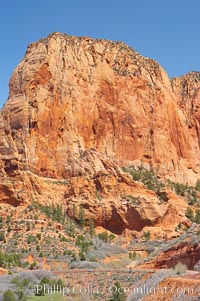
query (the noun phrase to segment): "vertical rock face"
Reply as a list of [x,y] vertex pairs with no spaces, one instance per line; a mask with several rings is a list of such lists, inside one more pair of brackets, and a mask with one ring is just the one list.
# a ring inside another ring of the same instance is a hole
[[194,150],[195,149],[196,154],[200,153],[199,147],[200,147],[200,72],[191,72],[179,78],[172,79],[172,86],[173,90],[177,97],[177,102],[182,114],[182,117],[186,126],[188,127],[189,134],[191,138]]
[[[9,99],[3,109],[3,113],[12,130],[12,135],[19,153],[23,155],[24,163],[30,170],[39,175],[47,177],[67,177],[73,175],[79,175],[85,172],[80,166],[81,156],[85,150],[95,148],[98,152],[117,159],[122,163],[141,164],[152,167],[163,176],[168,176],[178,181],[194,183],[199,175],[199,162],[198,129],[190,130],[187,123],[186,116],[189,112],[180,106],[180,102],[191,102],[190,98],[193,88],[198,90],[199,82],[193,82],[192,77],[186,75],[186,80],[191,89],[186,97],[181,98],[185,79],[179,79],[180,85],[173,84],[177,81],[172,81],[175,93],[173,93],[170,82],[164,70],[153,60],[144,58],[123,43],[115,43],[110,41],[71,37],[59,33],[55,33],[44,39],[30,45],[24,58],[14,72],[10,82],[10,94]],[[198,103],[198,93],[195,97],[195,102]]]
[[[46,179],[90,177],[94,180],[93,184],[86,184],[87,189],[97,189],[94,178],[98,175],[110,174],[118,179],[122,179],[120,170],[118,166],[129,165],[142,166],[153,169],[163,177],[168,177],[175,181],[194,184],[199,177],[199,81],[199,73],[191,73],[181,78],[170,81],[166,73],[159,64],[148,58],[143,57],[123,43],[103,40],[96,40],[86,37],[81,38],[73,37],[58,33],[54,33],[44,39],[32,44],[28,48],[24,58],[15,70],[11,78],[9,99],[1,111],[0,120],[0,134],[1,194],[3,200],[9,199],[9,203],[16,204],[28,200],[39,191],[47,196],[46,191],[52,189],[45,183]],[[75,184],[71,183],[67,191],[60,189],[53,195],[62,201],[71,195],[68,191],[74,191]],[[159,218],[167,211],[165,207],[162,214],[158,214]],[[119,180],[128,186],[127,181]]]

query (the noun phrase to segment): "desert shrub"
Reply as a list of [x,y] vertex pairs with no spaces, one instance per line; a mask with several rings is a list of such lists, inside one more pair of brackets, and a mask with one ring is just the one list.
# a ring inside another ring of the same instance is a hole
[[[3,297],[3,293],[8,289],[9,289],[13,290],[13,285],[11,283],[13,276],[11,275],[2,275],[0,279],[1,279],[0,284],[0,297],[2,297]],[[1,301],[2,299],[0,298],[0,299]]]
[[34,263],[31,263],[30,268],[30,270],[32,270],[36,267],[37,263],[36,262],[32,262]]
[[135,251],[129,253],[129,258],[133,260],[135,259],[137,255]]
[[127,297],[123,289],[122,289],[119,281],[117,281],[117,283],[116,281],[112,287],[111,298],[110,297],[109,301],[124,301],[128,298]]
[[14,289],[18,292],[22,291],[26,292],[26,295],[30,296],[34,295],[35,292],[34,292],[33,288],[36,288],[36,286],[43,282],[43,283],[47,283],[52,285],[58,283],[58,281],[54,275],[49,271],[43,270],[38,270],[34,271],[28,271],[19,273],[17,276],[12,279],[12,285],[14,285]]
[[196,190],[199,191],[200,191],[200,180],[197,180],[195,187]]
[[187,269],[187,266],[184,264],[180,262],[178,262],[173,268],[176,274],[176,275],[180,275],[186,273]]
[[15,284],[16,287],[25,287],[34,286],[38,284],[38,281],[33,272],[22,272],[17,275],[17,276],[12,279],[12,283]]
[[151,235],[150,232],[151,231],[146,231],[148,232],[143,232],[143,237],[146,241],[150,240]]
[[28,235],[27,242],[29,244],[37,242],[36,241],[36,237],[32,235]]
[[79,247],[80,247],[81,251],[83,252],[87,252],[92,244],[93,244],[92,241],[86,241],[84,236],[83,235],[79,235],[76,240],[75,245]]
[[197,209],[195,213],[195,217],[194,221],[199,224],[200,222],[200,209]]
[[135,197],[131,195],[128,195],[124,197],[129,200],[129,202],[133,203],[132,204],[137,206],[138,204],[139,206],[138,197]]
[[104,241],[105,242],[110,242],[116,237],[112,234],[108,235],[107,231],[105,231],[103,232],[99,234],[98,233],[98,238]]
[[44,278],[52,279],[56,278],[55,277],[52,272],[51,272],[47,270],[36,270],[38,271],[34,271],[33,273],[36,278],[40,280]]
[[27,300],[27,296],[23,290],[21,290],[17,292],[18,300],[19,301],[26,301]]
[[5,239],[5,232],[4,231],[0,231],[0,241],[4,241]]
[[103,232],[99,234],[98,233],[98,238],[104,241],[104,242],[108,242],[108,233],[105,231]]
[[39,285],[42,288],[38,291],[36,291],[35,295],[38,296],[44,296],[45,294],[45,286],[54,287],[54,290],[58,292],[63,286],[64,288],[64,284],[62,280],[61,279],[55,280],[57,279],[53,279],[47,278],[45,277],[40,280]]
[[40,239],[41,241],[41,233],[37,233],[37,235],[36,235],[39,241]]
[[80,251],[82,252],[79,252],[79,256],[81,261],[85,261],[86,260],[86,256],[85,256],[84,252]]
[[194,219],[194,215],[193,210],[189,207],[188,206],[185,214],[185,215],[189,220],[193,221]]
[[17,300],[14,293],[9,289],[4,292],[2,301],[17,301]]

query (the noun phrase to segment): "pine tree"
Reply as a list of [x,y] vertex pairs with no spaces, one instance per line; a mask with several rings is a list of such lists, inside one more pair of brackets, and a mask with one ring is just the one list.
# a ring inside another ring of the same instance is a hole
[[93,237],[95,236],[95,232],[94,221],[90,219],[89,222],[89,232],[92,238]]
[[73,218],[76,218],[77,216],[77,208],[75,204],[73,204]]
[[80,206],[79,217],[81,228],[83,229],[85,225],[85,214],[82,204]]
[[30,222],[28,221],[26,225],[27,227],[26,231],[30,231],[31,227],[30,229]]

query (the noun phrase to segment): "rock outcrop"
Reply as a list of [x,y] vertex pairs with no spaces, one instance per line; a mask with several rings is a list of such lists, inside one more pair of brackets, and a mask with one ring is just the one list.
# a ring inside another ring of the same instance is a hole
[[180,262],[188,267],[188,269],[194,269],[194,267],[200,260],[200,245],[199,243],[193,244],[187,241],[183,241],[173,247],[169,248],[170,249],[163,252],[162,252],[156,257],[154,258],[150,261],[140,266],[142,268],[153,268],[157,269],[164,268],[171,268],[173,267]]
[[200,262],[200,248],[199,229],[199,225],[193,224],[186,233],[184,233],[175,239],[171,241],[165,245],[161,246],[159,252],[155,252],[150,255],[150,257],[145,260],[139,267],[141,268],[151,268],[155,269],[166,268],[170,268],[175,267],[179,262],[187,266],[187,268],[192,270],[194,269],[199,270],[198,266]]
[[[30,44],[24,57],[11,77],[9,98],[0,113],[0,165],[1,169],[0,188],[1,201],[17,206],[35,199],[44,203],[53,201],[65,203],[69,214],[73,215],[72,210],[73,204],[83,202],[88,218],[94,218],[96,225],[101,225],[120,234],[126,229],[141,231],[146,226],[176,227],[180,223],[187,223],[184,213],[187,206],[183,199],[173,196],[165,203],[139,183],[136,183],[122,173],[120,167],[124,165],[142,166],[148,169],[154,169],[162,178],[169,178],[175,181],[194,184],[199,177],[199,106],[198,108],[200,82],[198,73],[192,73],[181,78],[170,81],[166,73],[159,64],[149,58],[145,58],[123,43],[92,39],[87,37],[78,38],[59,33],[55,33],[37,42]],[[138,201],[130,205],[129,194]],[[97,202],[100,194],[101,206]]]

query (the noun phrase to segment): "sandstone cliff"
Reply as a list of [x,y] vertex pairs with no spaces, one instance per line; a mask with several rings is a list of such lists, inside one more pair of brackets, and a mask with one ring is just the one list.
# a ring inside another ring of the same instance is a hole
[[[147,226],[176,227],[179,222],[187,223],[184,213],[187,206],[183,199],[169,196],[167,203],[161,203],[156,195],[123,174],[119,166],[127,165],[142,166],[148,169],[153,169],[163,178],[169,178],[175,181],[194,184],[199,177],[199,109],[198,105],[200,84],[199,73],[191,73],[179,79],[170,80],[161,66],[151,59],[143,57],[123,43],[103,40],[96,40],[86,37],[79,38],[55,33],[44,39],[30,45],[23,59],[14,72],[10,81],[10,92],[8,100],[1,111],[0,120],[0,161],[1,171],[0,186],[1,200],[15,206],[29,202],[33,199],[43,202],[57,201],[65,203],[69,214],[72,214],[72,208],[70,204],[84,202],[89,217],[93,218],[95,222],[119,233],[125,229],[140,230]],[[128,193],[138,199],[138,206],[128,204],[127,197]],[[97,208],[97,197],[101,193],[101,208],[107,207],[107,214],[102,213],[104,209]],[[57,179],[63,181],[58,186]]]

